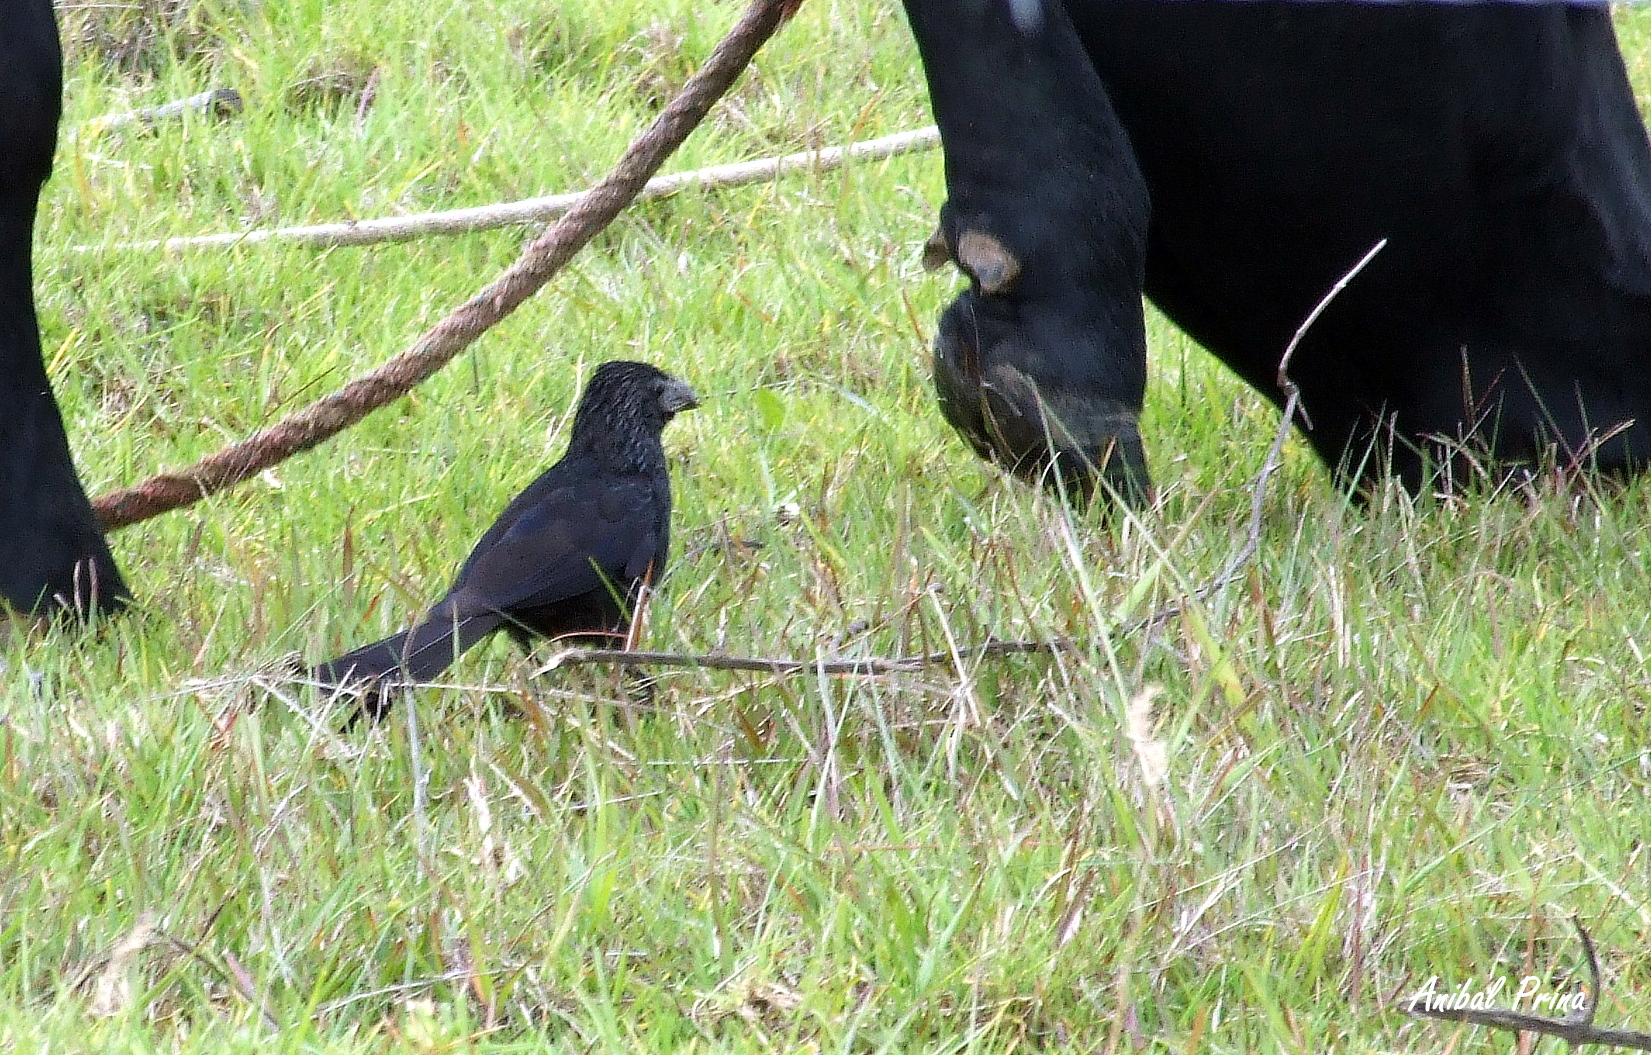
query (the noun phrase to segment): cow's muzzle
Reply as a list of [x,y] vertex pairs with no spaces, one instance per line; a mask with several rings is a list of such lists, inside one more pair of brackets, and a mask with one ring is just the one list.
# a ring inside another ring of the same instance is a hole
[[1055,384],[1041,384],[1017,366],[1001,361],[982,365],[975,357],[937,345],[933,361],[935,389],[942,413],[979,454],[1021,477],[1060,492],[1077,504],[1087,504],[1099,488],[1138,508],[1151,501],[1151,486],[1139,432],[1138,411],[1117,400]]

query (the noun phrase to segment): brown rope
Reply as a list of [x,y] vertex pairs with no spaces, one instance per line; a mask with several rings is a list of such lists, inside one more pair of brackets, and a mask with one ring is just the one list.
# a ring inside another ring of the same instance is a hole
[[406,352],[283,420],[178,472],[160,473],[134,487],[99,496],[92,504],[104,530],[113,530],[180,507],[246,479],[296,453],[307,450],[401,396],[446,365],[456,355],[536,292],[629,204],[665,160],[683,142],[746,67],[761,45],[794,13],[802,0],[755,0],[701,68],[641,136],[627,150],[608,177],[590,190],[559,222],[531,244],[501,276],[420,337]]

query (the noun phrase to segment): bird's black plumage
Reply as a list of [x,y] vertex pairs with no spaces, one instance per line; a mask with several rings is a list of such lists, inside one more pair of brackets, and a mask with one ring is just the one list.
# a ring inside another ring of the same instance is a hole
[[471,551],[448,592],[415,627],[316,667],[314,677],[325,688],[363,687],[363,708],[376,720],[388,706],[387,688],[431,680],[479,640],[502,628],[526,646],[539,637],[609,644],[625,630],[642,587],[662,574],[669,546],[670,484],[661,437],[664,426],[678,412],[698,405],[688,384],[647,364],[615,360],[596,368],[577,406],[567,453],[512,501]]

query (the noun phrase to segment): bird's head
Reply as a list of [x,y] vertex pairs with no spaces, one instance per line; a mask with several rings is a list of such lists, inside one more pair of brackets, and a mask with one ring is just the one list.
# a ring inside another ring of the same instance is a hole
[[603,363],[591,375],[576,410],[570,448],[613,449],[631,446],[638,442],[650,443],[656,450],[663,427],[678,413],[699,406],[698,396],[687,383],[647,363],[617,360]]

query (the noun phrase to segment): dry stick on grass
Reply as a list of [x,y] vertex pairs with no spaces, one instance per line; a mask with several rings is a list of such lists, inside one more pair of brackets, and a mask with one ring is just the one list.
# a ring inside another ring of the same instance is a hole
[[1388,243],[1384,236],[1374,244],[1357,263],[1344,274],[1315,306],[1294,333],[1278,365],[1276,383],[1285,400],[1279,425],[1268,453],[1253,485],[1251,511],[1245,544],[1216,578],[1199,595],[1206,596],[1230,582],[1259,549],[1266,484],[1280,466],[1283,446],[1298,414],[1307,428],[1313,427],[1306,411],[1300,407],[1300,391],[1287,372],[1295,351],[1307,332],[1331,302]]
[[244,102],[239,92],[232,88],[219,88],[156,106],[105,115],[90,119],[75,127],[73,134],[77,136],[92,135],[134,124],[150,127],[162,121],[181,118],[193,112],[217,118],[231,117],[244,112]]
[[1576,916],[1572,920],[1585,950],[1590,979],[1586,1003],[1574,1013],[1563,1018],[1550,1018],[1496,1008],[1483,1009],[1434,1007],[1430,1001],[1419,1004],[1414,996],[1406,1005],[1406,1012],[1414,1016],[1461,1022],[1518,1032],[1531,1032],[1560,1037],[1572,1045],[1585,1044],[1607,1045],[1651,1052],[1651,1034],[1634,1031],[1599,1028],[1592,1025],[1601,990],[1598,961],[1593,941]]
[[[558,219],[581,200],[585,192],[572,192],[476,207],[405,216],[100,245],[90,244],[69,247],[75,253],[134,250],[180,250],[247,245],[272,241],[325,248],[408,241],[427,236],[461,234]],[[687,189],[715,190],[771,181],[797,171],[827,172],[853,161],[874,161],[933,148],[939,144],[939,130],[932,126],[851,144],[705,168],[652,178],[637,195],[637,200],[648,201],[667,197]]]
[[[660,666],[752,671],[780,675],[805,673],[821,675],[874,676],[917,671],[930,666],[953,664],[959,658],[981,659],[1014,654],[1048,654],[1077,651],[1079,643],[1071,638],[1048,641],[1015,641],[995,640],[954,652],[944,651],[894,658],[884,657],[832,660],[652,652],[626,650],[572,649],[559,653],[535,673],[541,674],[565,665]],[[1298,412],[1306,419],[1299,407],[1300,391],[1288,375],[1289,364],[1303,337],[1331,302],[1388,243],[1383,237],[1330,288],[1298,327],[1279,361],[1277,382],[1286,399],[1277,433],[1253,485],[1251,514],[1245,544],[1216,577],[1195,592],[1199,598],[1207,597],[1232,580],[1259,549],[1265,487],[1280,465],[1282,448]],[[1181,609],[1174,603],[1118,630],[1127,635],[1170,618]]]
[[505,273],[419,338],[411,348],[371,373],[253,436],[216,453],[179,472],[161,473],[132,488],[100,496],[92,503],[104,530],[112,530],[188,504],[252,476],[290,456],[314,446],[399,397],[437,371],[540,288],[633,200],[662,162],[685,140],[719,97],[733,84],[762,44],[794,13],[801,0],[755,0],[697,73],[620,160],[611,174],[586,194],[556,225],[532,243]]
[[634,667],[681,667],[760,672],[778,675],[799,674],[878,676],[919,671],[927,667],[954,664],[960,657],[977,659],[1017,654],[1038,654],[1076,650],[1077,642],[1064,639],[1052,641],[989,641],[979,646],[895,658],[871,657],[855,659],[817,660],[777,657],[750,657],[721,654],[700,654],[575,648],[556,653],[534,674],[539,675],[564,666],[591,665]]

